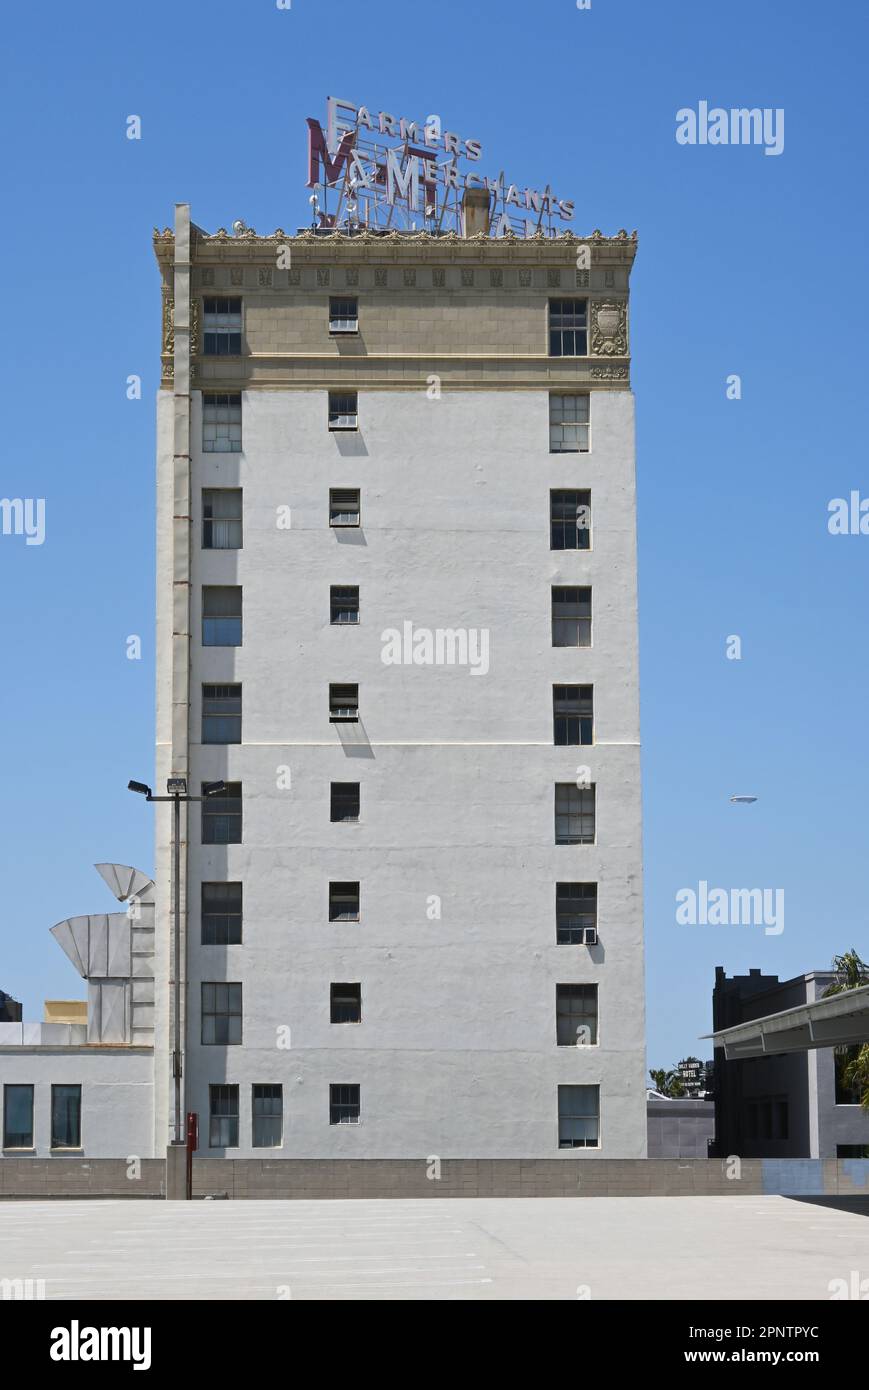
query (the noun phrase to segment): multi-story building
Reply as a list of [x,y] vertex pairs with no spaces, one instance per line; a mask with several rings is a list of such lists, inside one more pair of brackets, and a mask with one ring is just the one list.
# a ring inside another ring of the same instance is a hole
[[[633,411],[628,352],[628,280],[637,245],[629,235],[589,238],[591,268],[577,269],[577,240],[359,232],[204,234],[180,204],[174,228],[154,236],[163,283],[163,374],[158,405],[158,779],[186,777],[191,793],[220,780],[226,790],[192,807],[184,838],[185,1108],[200,1114],[200,1151],[236,1156],[341,1157],[600,1155],[639,1156],[646,1152]],[[156,984],[156,1148],[171,1116],[171,820],[158,812]]]
[[[183,1110],[199,1113],[200,1153],[241,1157],[634,1157],[646,1153],[633,414],[628,347],[628,288],[635,238],[493,237],[478,206],[469,236],[350,230],[270,236],[201,232],[180,205],[174,228],[154,237],[163,283],[163,355],[158,411],[157,791],[170,776],[223,790],[183,807],[180,894]],[[88,986],[88,1007],[49,1006],[44,1024],[0,1023],[6,1153],[161,1156],[174,1129],[173,809],[158,802],[156,879],[117,864],[97,867],[125,911],[70,919],[53,933]]]

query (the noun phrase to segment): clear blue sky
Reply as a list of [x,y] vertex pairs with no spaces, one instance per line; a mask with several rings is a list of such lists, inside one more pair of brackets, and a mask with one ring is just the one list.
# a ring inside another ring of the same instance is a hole
[[[47,538],[41,548],[0,536],[3,618],[0,984],[39,1018],[42,1000],[82,991],[47,929],[64,916],[113,907],[90,865],[100,858],[152,868],[152,810],[124,790],[129,776],[149,780],[153,766],[154,398],[158,383],[160,297],[150,229],[170,223],[175,201],[191,201],[195,221],[212,231],[240,216],[261,232],[306,221],[305,118],[324,115],[329,92],[408,116],[440,113],[446,126],[484,141],[484,168],[576,198],[575,231],[640,229],[632,315],[638,446],[649,1061],[658,1066],[704,1048],[714,965],[789,975],[821,966],[853,943],[867,956],[866,577],[869,537],[830,537],[826,503],[856,487],[868,496],[865,390],[866,91],[867,7],[861,0],[594,0],[589,12],[566,0],[401,5],[379,0],[296,0],[283,12],[271,0],[50,3],[10,9],[2,103],[6,204],[1,233],[7,322],[1,496],[45,497]],[[785,108],[785,153],[769,158],[757,147],[680,147],[674,139],[676,110],[698,104]],[[785,889],[785,932],[767,937],[759,927],[677,927],[674,894],[704,878],[713,886]],[[125,399],[127,374],[143,376],[143,400]],[[727,635],[742,636],[743,661],[725,660]],[[743,400],[725,399],[727,374],[741,374]],[[143,140],[125,139],[127,115],[142,116]],[[127,635],[143,638],[143,660],[126,659]],[[731,806],[732,792],[758,794],[755,806]]]

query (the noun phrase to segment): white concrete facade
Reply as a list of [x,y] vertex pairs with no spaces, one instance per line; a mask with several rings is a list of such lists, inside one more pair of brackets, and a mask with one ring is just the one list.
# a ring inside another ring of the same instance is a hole
[[[158,482],[158,791],[169,773],[187,773],[192,793],[213,779],[242,783],[243,833],[239,844],[202,845],[199,806],[191,807],[184,888],[188,907],[185,1108],[200,1115],[200,1152],[235,1157],[641,1157],[646,1150],[633,397],[624,384],[591,390],[591,452],[550,454],[548,389],[461,389],[428,399],[424,363],[395,389],[359,389],[359,432],[329,432],[326,388],[243,389],[241,453],[202,452],[202,391],[229,389],[197,378],[189,394],[189,488],[184,480],[185,391],[178,385],[179,319],[175,317],[175,380],[160,391]],[[384,664],[382,633],[404,625],[489,631],[489,669]],[[169,1108],[169,823],[158,811],[155,1153],[165,1141]],[[555,783],[575,783],[583,765],[597,789],[596,843],[557,846],[554,831]],[[597,882],[599,945],[556,945],[555,883]],[[599,1042],[582,1048],[556,1045],[556,983],[597,983]],[[201,882],[243,883],[243,944],[200,944]],[[552,686],[564,682],[594,685],[594,746],[553,747]],[[590,550],[550,550],[549,493],[552,488],[592,489],[592,545]],[[243,984],[243,1043],[221,1046],[201,1043],[201,984],[226,981]],[[559,1150],[558,1085],[600,1086],[600,1146]],[[551,585],[592,585],[593,637],[590,649],[552,647]],[[243,645],[201,646],[201,593],[204,585],[242,586]],[[202,490],[243,488],[243,548],[203,550]],[[242,684],[242,743],[201,743],[202,683]],[[251,1089],[262,1082],[283,1087],[283,1140],[280,1148],[252,1148]],[[239,1145],[209,1148],[209,1085],[239,1086]],[[361,526],[341,531],[328,526],[329,487],[361,489]],[[330,1023],[330,983],[361,983],[362,1022]],[[360,882],[360,921],[328,921],[329,882]],[[360,723],[329,723],[329,683],[359,683]],[[360,822],[330,822],[330,782],[360,782]],[[360,1123],[329,1124],[329,1085],[360,1085]],[[329,585],[359,585],[359,625],[330,625]],[[189,495],[189,565],[177,525]],[[545,340],[548,294],[539,294],[540,337]],[[188,659],[189,710],[178,705]],[[365,331],[366,292],[358,290],[361,335]]]
[[[94,1046],[71,1044],[34,1044],[27,1040],[18,1048],[5,1033],[0,1033],[0,1077],[4,1086],[33,1086],[33,1144],[27,1148],[3,1148],[1,1156],[14,1158],[29,1155],[39,1158],[81,1156],[87,1158],[149,1157],[153,1155],[154,1114],[153,1109],[154,1056],[151,1048]],[[52,1086],[77,1086],[81,1088],[81,1116],[80,1143],[76,1148],[52,1147],[51,1118]]]

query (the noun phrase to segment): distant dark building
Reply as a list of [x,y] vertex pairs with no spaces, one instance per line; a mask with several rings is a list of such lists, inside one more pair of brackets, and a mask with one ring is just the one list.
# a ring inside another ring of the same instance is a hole
[[0,989],[0,1022],[22,1022],[22,1005]]
[[[715,1137],[712,1152],[715,1156],[845,1158],[869,1155],[869,1116],[859,1107],[859,1097],[843,1088],[840,1066],[833,1047],[739,1060],[725,1060],[723,1048],[715,1048],[714,1071]],[[723,967],[716,968],[713,1002],[713,1028],[718,1031],[820,999],[835,977],[831,971],[813,972],[784,981],[753,968],[747,975],[728,978]]]

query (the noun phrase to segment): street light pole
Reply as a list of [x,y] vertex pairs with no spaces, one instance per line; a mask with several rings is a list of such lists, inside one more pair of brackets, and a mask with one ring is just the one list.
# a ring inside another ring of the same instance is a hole
[[192,796],[187,793],[186,778],[172,777],[167,780],[167,796],[155,796],[146,784],[130,781],[127,789],[144,795],[149,802],[174,802],[173,833],[174,912],[174,984],[173,991],[174,1013],[174,1043],[172,1055],[172,1071],[174,1086],[174,1130],[173,1145],[184,1145],[185,1137],[182,1121],[182,1070],[181,985],[181,895],[180,890],[181,802],[198,802],[225,791],[225,783],[221,781],[203,784],[203,796]]
[[174,1039],[173,1062],[174,1094],[174,1144],[183,1143],[181,1090],[182,1084],[181,996],[180,874],[180,814],[181,796],[177,793],[173,796],[174,804],[174,1013]]

